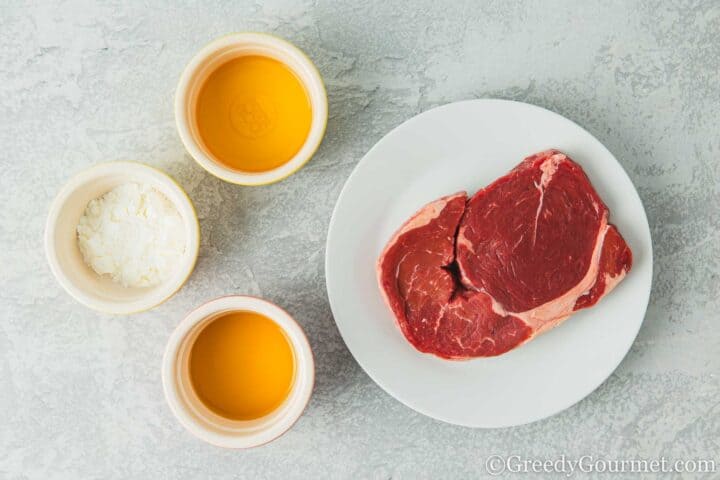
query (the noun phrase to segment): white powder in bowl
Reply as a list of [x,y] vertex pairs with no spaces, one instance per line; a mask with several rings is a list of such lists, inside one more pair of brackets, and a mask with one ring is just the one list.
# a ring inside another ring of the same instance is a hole
[[117,187],[98,198],[89,202],[77,226],[78,244],[85,262],[98,274],[111,276],[112,280],[126,287],[148,287],[156,285],[167,279],[180,262],[185,250],[185,231],[183,221],[173,204],[160,192],[147,185],[128,183]]

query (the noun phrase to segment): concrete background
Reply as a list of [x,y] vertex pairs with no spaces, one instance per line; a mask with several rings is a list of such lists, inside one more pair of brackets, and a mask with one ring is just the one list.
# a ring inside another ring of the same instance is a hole
[[[465,478],[485,475],[484,460],[490,453],[544,459],[590,455],[603,458],[714,458],[720,471],[720,301],[720,1],[624,1],[588,2],[562,1],[417,2],[366,1],[215,1],[204,3],[148,2],[78,3],[68,1],[0,4],[0,179],[0,478]],[[638,188],[649,215],[655,248],[655,274],[651,303],[639,337],[621,366],[597,391],[572,408],[545,421],[507,430],[473,430],[443,424],[411,411],[380,390],[356,364],[338,334],[327,302],[323,270],[324,242],[331,211],[344,181],[363,154],[394,125],[437,104],[484,96],[526,101],[557,111],[590,130],[617,156]],[[49,202],[70,175],[96,162],[131,158],[169,171],[187,189],[198,210],[202,231],[201,257],[188,284],[167,303],[147,313],[126,317],[103,316],[78,305],[55,283],[44,258],[42,235]],[[245,189],[224,183],[204,172],[186,154],[176,134],[171,104],[178,74],[197,49],[223,33],[245,30],[266,31],[288,38],[312,56],[326,81],[330,104],[329,128],[320,151],[303,170],[277,185]],[[287,308],[306,329],[317,357],[317,384],[309,409],[290,432],[272,444],[252,451],[228,451],[206,445],[185,432],[165,406],[158,369],[167,337],[185,313],[207,299],[227,293],[259,294]]]

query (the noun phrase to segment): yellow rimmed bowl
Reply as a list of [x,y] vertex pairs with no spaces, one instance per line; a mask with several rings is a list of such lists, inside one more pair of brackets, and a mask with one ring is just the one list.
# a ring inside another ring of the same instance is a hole
[[[169,338],[163,358],[162,369],[163,388],[168,405],[179,422],[190,432],[201,440],[220,447],[242,449],[260,446],[273,441],[291,428],[303,413],[307,406],[314,386],[315,370],[313,353],[302,327],[284,310],[270,301],[251,296],[231,295],[209,301],[189,313],[180,323]],[[254,312],[267,317],[282,329],[292,347],[295,365],[295,377],[290,392],[285,400],[277,409],[258,419],[243,421],[227,419],[215,413],[204,405],[193,388],[189,368],[190,354],[193,345],[202,330],[219,316],[236,311]]]
[[[328,103],[324,84],[317,69],[309,58],[299,49],[287,41],[271,35],[259,33],[235,33],[218,38],[199,51],[186,67],[182,74],[176,91],[175,102],[175,116],[178,133],[186,149],[199,165],[215,176],[230,183],[253,186],[269,184],[282,180],[298,170],[309,161],[319,147],[326,129],[328,113]],[[312,120],[309,133],[303,145],[296,155],[287,162],[273,169],[260,172],[243,171],[230,168],[216,159],[203,143],[199,134],[196,118],[197,97],[204,82],[213,71],[230,60],[240,56],[257,55],[272,58],[284,64],[296,74],[306,89],[310,102],[312,113]]]
[[[156,169],[140,163],[119,161],[100,164],[83,171],[71,178],[62,188],[51,205],[47,220],[45,234],[45,250],[51,270],[62,287],[79,302],[93,309],[109,314],[129,314],[147,310],[165,301],[181,288],[193,271],[199,251],[199,225],[193,204],[185,192],[171,177]],[[137,288],[124,287],[105,276],[98,275],[85,263],[78,246],[76,227],[89,202],[122,184],[131,182],[149,185],[161,192],[175,207],[183,220],[185,240],[185,251],[172,274],[157,286]]]

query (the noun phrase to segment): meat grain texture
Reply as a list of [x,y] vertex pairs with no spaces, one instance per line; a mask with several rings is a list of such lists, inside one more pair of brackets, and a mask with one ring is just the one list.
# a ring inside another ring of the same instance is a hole
[[608,222],[609,212],[580,166],[558,150],[548,150],[528,157],[511,171],[468,199],[465,191],[435,200],[422,208],[397,231],[380,256],[377,267],[380,289],[403,334],[417,350],[449,359],[463,359],[501,355],[565,321],[574,311],[593,306],[622,280],[632,266],[632,253],[615,226]]

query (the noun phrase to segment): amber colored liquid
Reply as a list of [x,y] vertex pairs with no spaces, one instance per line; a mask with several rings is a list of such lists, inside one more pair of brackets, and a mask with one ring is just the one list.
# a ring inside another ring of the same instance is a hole
[[259,418],[270,413],[282,404],[290,392],[294,381],[295,363],[293,350],[284,332],[274,321],[257,313],[245,312],[232,312],[215,319],[201,331],[191,349],[189,362],[191,382],[198,397],[211,410],[221,416],[234,420],[250,420]]
[[273,169],[291,160],[304,144],[308,136],[312,120],[311,105],[305,88],[294,72],[282,63],[269,57],[253,55],[235,58],[222,65],[210,74],[200,89],[196,107],[196,121],[200,136],[205,146],[218,161],[233,169],[252,172],[259,172]]

